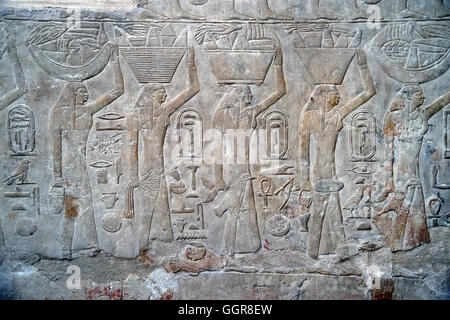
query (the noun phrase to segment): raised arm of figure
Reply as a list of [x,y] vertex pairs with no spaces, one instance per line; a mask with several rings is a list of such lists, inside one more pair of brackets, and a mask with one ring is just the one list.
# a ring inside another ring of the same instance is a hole
[[92,115],[96,113],[120,97],[124,92],[124,82],[119,59],[119,54],[118,47],[114,45],[112,52],[111,59],[114,71],[114,83],[115,85],[113,90],[106,94],[98,98],[93,102],[88,104],[88,106]]
[[450,103],[450,91],[449,91],[426,107],[425,108],[425,121],[428,121],[431,117],[437,113],[447,105]]
[[376,92],[372,77],[368,68],[366,55],[363,50],[359,49],[357,52],[357,62],[359,66],[362,79],[363,89],[364,87],[364,92],[360,94],[341,107],[339,110],[340,113],[343,118],[366,102],[374,96]]
[[17,49],[15,42],[15,37],[9,33],[6,43],[6,47],[0,49],[0,57],[4,54],[4,50],[7,50],[11,61],[11,65],[14,71],[15,76],[16,80],[17,88],[7,93],[0,98],[0,110],[6,107],[19,98],[28,91],[27,87],[21,66],[19,61]]
[[250,107],[253,111],[253,115],[256,117],[274,104],[286,94],[286,85],[284,77],[283,69],[282,64],[283,66],[283,58],[281,48],[277,46],[275,55],[274,64],[274,68],[276,80],[276,88],[274,92],[267,98],[261,102],[255,105]]
[[192,98],[200,91],[200,87],[197,74],[197,71],[195,63],[195,52],[193,47],[189,47],[187,51],[187,63],[189,75],[189,86],[175,97],[167,103],[166,108],[168,117],[176,111]]

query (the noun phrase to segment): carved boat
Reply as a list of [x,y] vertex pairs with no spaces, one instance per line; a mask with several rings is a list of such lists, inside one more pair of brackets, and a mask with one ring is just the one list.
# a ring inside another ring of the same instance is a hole
[[84,81],[101,73],[108,63],[112,52],[112,44],[106,44],[92,61],[85,65],[81,66],[71,66],[63,65],[52,60],[45,56],[41,50],[33,50],[30,46],[29,50],[34,60],[40,67],[43,70],[51,76],[62,80],[71,81]]
[[305,67],[309,75],[309,77],[315,85],[328,84],[341,85],[348,69],[356,53],[356,49],[344,48],[294,48],[294,51]]
[[131,69],[139,83],[143,84],[148,83],[169,83],[171,82],[176,70],[186,51],[186,48],[180,47],[118,47],[128,65]]
[[274,57],[274,50],[207,50],[212,71],[217,80],[218,84],[250,84],[261,85],[264,81],[271,64]]

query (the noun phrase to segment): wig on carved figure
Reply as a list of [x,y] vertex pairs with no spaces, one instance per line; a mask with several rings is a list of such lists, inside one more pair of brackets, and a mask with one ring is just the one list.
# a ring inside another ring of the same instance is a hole
[[[430,241],[427,225],[424,198],[419,171],[419,158],[423,139],[429,128],[428,120],[450,103],[450,91],[427,106],[423,106],[425,99],[423,91],[419,85],[409,85],[403,87],[398,93],[391,105],[384,122],[385,148],[385,160],[384,169],[386,173],[386,186],[379,200],[381,201],[391,194],[385,207],[374,217],[374,221],[381,233],[386,236],[387,242],[393,251],[408,250]],[[391,217],[388,212],[395,211],[395,216]]]
[[[168,101],[165,88],[161,85],[148,84],[143,87],[135,104],[128,118],[129,141],[125,144],[128,146],[126,152],[131,170],[131,175],[126,198],[126,206],[124,217],[130,219],[135,217],[133,196],[142,195],[146,207],[140,215],[139,248],[143,249],[147,248],[149,240],[173,241],[173,233],[170,218],[168,189],[166,183],[164,168],[163,148],[167,130],[170,123],[170,117],[174,113],[197,94],[200,90],[195,63],[195,52],[191,46],[188,50],[186,62],[188,66],[189,86],[175,97]],[[139,149],[139,143],[140,137],[143,143]],[[134,193],[133,189],[139,189],[140,193]],[[143,159],[141,164],[138,160]]]
[[[340,94],[334,85],[320,85],[315,88],[308,101],[301,113],[300,124],[300,143],[299,147],[300,153],[300,182],[298,189],[305,191],[313,191],[313,198],[311,215],[309,220],[308,255],[316,259],[319,254],[336,253],[339,259],[345,259],[348,254],[345,239],[339,193],[343,185],[337,181],[335,165],[335,149],[338,136],[343,127],[343,119],[350,113],[362,105],[375,95],[375,88],[367,66],[367,59],[365,53],[361,50],[357,51],[357,60],[360,70],[364,92],[340,107]],[[311,136],[316,140],[315,157],[310,174],[310,145]]]
[[23,73],[19,60],[18,55],[15,36],[12,29],[6,25],[4,26],[2,31],[2,27],[0,24],[0,33],[5,30],[7,35],[4,42],[0,44],[0,62],[7,50],[10,61],[10,65],[13,69],[15,77],[16,83],[17,88],[10,91],[4,94],[0,98],[0,110],[5,108],[25,94],[28,90]]
[[[281,48],[277,46],[275,55],[274,68],[276,83],[276,90],[267,98],[258,104],[252,106],[253,94],[248,86],[235,88],[221,100],[214,114],[212,126],[222,134],[221,143],[216,145],[215,152],[216,161],[215,170],[215,189],[211,192],[216,195],[219,190],[228,190],[221,204],[214,209],[216,215],[221,216],[228,211],[225,229],[225,246],[228,254],[257,252],[260,248],[261,244],[258,226],[253,187],[249,161],[250,141],[251,132],[256,128],[256,117],[274,104],[286,94],[286,87],[283,73]],[[223,138],[229,129],[236,130],[246,130],[249,134],[245,143],[245,150],[233,150],[234,155],[245,153],[243,157],[245,164],[233,164],[231,172],[233,179],[228,180],[235,182],[231,186],[227,185],[224,176]]]
[[[98,98],[94,101],[89,102],[89,94],[84,82],[70,82],[66,84],[51,112],[49,128],[53,149],[53,161],[54,183],[50,193],[57,189],[64,188],[66,197],[66,212],[63,235],[65,240],[63,246],[63,255],[69,258],[74,250],[93,249],[98,247],[92,204],[92,200],[86,161],[86,145],[89,132],[93,124],[93,115],[110,104],[122,95],[124,91],[124,84],[120,65],[118,48],[114,46],[111,57],[114,74],[114,90]],[[70,207],[75,211],[69,213]],[[67,204],[67,199],[71,200]]]

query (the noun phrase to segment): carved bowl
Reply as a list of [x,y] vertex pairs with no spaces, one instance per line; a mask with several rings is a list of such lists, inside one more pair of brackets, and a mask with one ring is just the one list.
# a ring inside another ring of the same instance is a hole
[[264,81],[271,64],[274,57],[274,50],[208,50],[208,55],[213,74],[214,74],[217,80],[218,84],[250,84],[261,85]]
[[[379,66],[389,77],[402,83],[424,83],[432,80],[438,77],[447,71],[450,66],[450,39],[438,37],[430,36],[426,39],[414,35],[406,36],[402,34],[398,36],[392,36],[392,30],[388,28],[380,32],[371,42],[370,51],[374,59]],[[409,24],[402,27],[405,28],[409,27]]]
[[356,49],[342,48],[294,48],[294,51],[305,67],[309,75],[309,77],[315,85],[324,84],[328,84],[341,85],[352,60],[356,53]]
[[69,81],[83,81],[91,78],[99,74],[106,66],[109,62],[112,50],[112,44],[106,44],[89,62],[83,65],[75,65],[63,64],[53,59],[46,54],[45,51],[41,50],[36,47],[29,47],[29,50],[34,60],[40,67],[43,70],[50,75],[58,79]]
[[186,51],[186,48],[156,47],[118,47],[128,65],[131,69],[139,83],[143,84],[150,83],[170,83],[178,66]]

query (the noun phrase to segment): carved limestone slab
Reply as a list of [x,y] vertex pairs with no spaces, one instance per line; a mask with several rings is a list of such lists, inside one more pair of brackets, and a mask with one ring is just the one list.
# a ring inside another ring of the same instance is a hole
[[[448,0],[277,1],[259,0],[183,0],[45,1],[2,1],[0,9],[0,107],[0,252],[98,265],[102,256],[128,264],[151,265],[180,282],[179,273],[198,274],[207,271],[224,283],[234,273],[267,273],[280,278],[303,274],[337,276],[338,282],[349,275],[361,282],[368,298],[396,296],[390,285],[406,279],[435,279],[437,288],[447,280],[450,215],[450,71],[450,10]],[[448,298],[447,289],[432,289],[436,298]],[[128,288],[120,278],[107,288]],[[445,265],[437,276],[434,263]],[[424,261],[423,269],[410,261]],[[193,289],[190,297],[203,297]],[[415,285],[398,284],[397,289]],[[313,290],[309,281],[304,290]],[[434,252],[445,250],[438,258]]]

